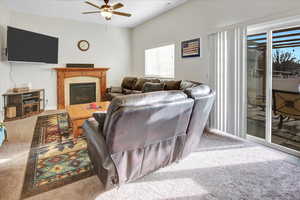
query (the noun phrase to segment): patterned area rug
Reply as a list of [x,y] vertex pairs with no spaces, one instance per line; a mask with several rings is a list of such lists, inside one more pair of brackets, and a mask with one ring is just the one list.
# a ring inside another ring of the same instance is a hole
[[87,152],[87,145],[85,137],[79,138],[76,143],[73,142],[73,138],[71,134],[71,130],[67,113],[62,113],[58,114],[50,115],[38,117],[33,138],[27,165],[26,173],[23,186],[22,194],[22,198],[28,197],[71,183],[90,176],[94,174],[92,165]]

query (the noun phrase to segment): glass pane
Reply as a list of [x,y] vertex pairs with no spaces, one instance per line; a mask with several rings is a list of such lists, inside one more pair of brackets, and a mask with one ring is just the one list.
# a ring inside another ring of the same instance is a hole
[[248,39],[247,44],[248,44],[247,67],[247,120],[247,134],[254,136],[261,138],[265,138],[266,116],[266,110],[265,112],[266,104],[266,58],[266,43],[267,33],[260,33],[262,34],[248,35]]
[[272,133],[272,142],[292,149],[300,151],[300,27],[298,27],[289,29],[273,31],[273,73],[272,84],[273,100]]
[[174,57],[175,49],[175,45],[169,45],[167,46],[166,46],[150,49],[145,50],[145,76],[153,77],[157,77],[174,78],[174,70],[175,62]]

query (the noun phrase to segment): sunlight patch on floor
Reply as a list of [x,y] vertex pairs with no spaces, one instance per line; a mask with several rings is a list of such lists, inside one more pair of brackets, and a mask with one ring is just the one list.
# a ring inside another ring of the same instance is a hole
[[[283,154],[279,154],[279,153],[261,146],[249,146],[251,147],[235,148],[229,149],[202,151],[191,154],[188,158],[183,160],[178,163],[166,168],[161,169],[160,172],[172,171],[176,171],[196,169],[200,169],[218,167],[222,167],[239,165],[259,163],[265,162],[285,160],[287,155]],[[206,159],[213,157],[215,159]]]
[[0,167],[4,166],[12,162],[17,162],[21,160],[23,161],[25,157],[26,159],[28,155],[28,151],[21,151],[23,152],[16,153],[12,155],[2,155],[0,158]]
[[[196,182],[189,178],[180,178],[178,179],[160,180],[148,182],[136,182],[123,185],[121,188],[112,190],[98,196],[95,200],[108,200],[115,199],[113,200],[134,199],[142,199],[140,200],[147,199],[147,200],[154,199],[175,199],[179,198],[180,199],[189,196],[203,196],[208,194],[208,192]],[[134,197],[127,196],[134,193]]]

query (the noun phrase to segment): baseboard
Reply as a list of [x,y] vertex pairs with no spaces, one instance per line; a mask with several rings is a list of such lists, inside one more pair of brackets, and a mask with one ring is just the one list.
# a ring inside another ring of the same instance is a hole
[[229,137],[240,140],[244,141],[248,141],[246,139],[232,134],[225,132],[222,131],[217,129],[210,128],[206,128],[206,130],[207,132],[223,136]]
[[246,138],[241,138],[237,136],[224,132],[220,131],[220,130],[208,128],[207,130],[210,134],[211,133],[223,136],[229,137],[240,140],[245,142],[248,141],[268,147],[276,151],[278,151],[282,152],[287,153],[294,156],[300,157],[300,152],[292,149],[287,148],[283,146],[278,145],[273,143],[269,143],[267,142],[263,139],[253,136],[249,135],[246,135]]
[[294,156],[300,157],[300,152],[283,146],[273,143],[269,143],[264,140],[264,139],[256,137],[251,135],[247,135],[247,140],[263,145],[279,151],[290,154]]

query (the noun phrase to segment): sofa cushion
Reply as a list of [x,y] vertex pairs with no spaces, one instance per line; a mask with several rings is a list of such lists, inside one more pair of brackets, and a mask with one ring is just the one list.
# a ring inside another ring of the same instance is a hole
[[160,91],[164,90],[165,86],[165,84],[163,83],[156,83],[146,82],[143,87],[142,90],[143,93],[151,92]]
[[133,77],[125,77],[122,82],[122,88],[129,89],[131,90],[134,89],[134,85],[135,86],[138,79],[139,78]]
[[110,90],[111,93],[122,93],[122,88],[120,87],[111,87]]
[[194,98],[198,98],[209,95],[210,93],[211,95],[211,90],[209,86],[202,84],[199,85],[194,87],[186,88],[184,91],[189,97]]
[[163,89],[168,90],[179,90],[180,88],[181,81],[177,81],[171,80],[173,81],[163,81],[164,85],[165,83],[165,88]]
[[184,90],[188,88],[195,87],[195,86],[199,85],[199,83],[191,81],[183,80],[182,80],[180,84],[180,90]]
[[112,100],[114,98],[118,96],[124,96],[124,94],[120,93],[107,93],[107,96],[108,100]]
[[138,94],[142,93],[142,91],[136,90],[123,89],[123,94],[127,95],[132,94]]
[[135,90],[131,90],[131,94],[141,94],[142,92],[143,91]]
[[123,94],[128,95],[128,94],[132,94],[132,90],[130,89],[123,88]]
[[139,78],[136,83],[134,89],[134,90],[138,90],[141,91],[143,87],[146,82],[159,83],[160,83],[160,80],[159,79],[143,78]]

